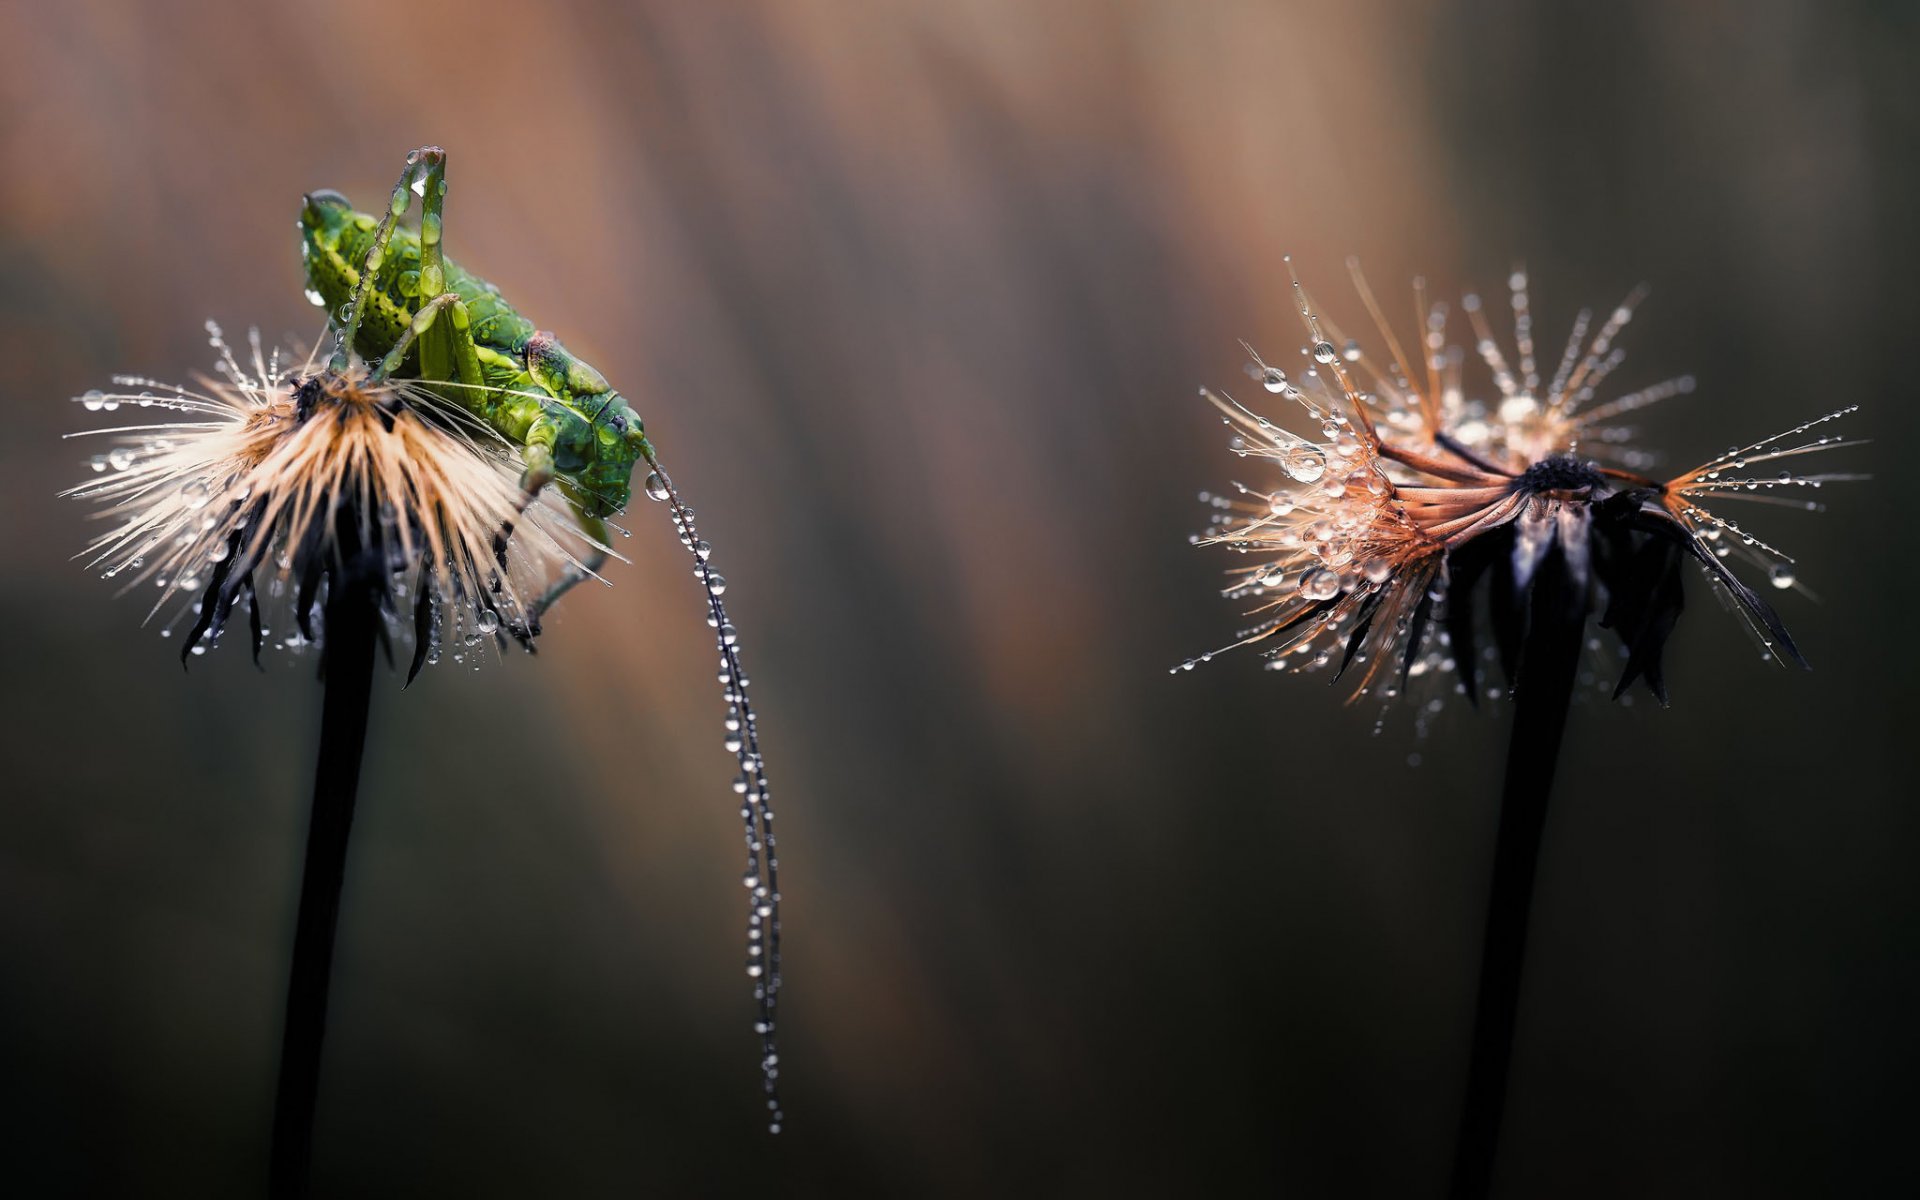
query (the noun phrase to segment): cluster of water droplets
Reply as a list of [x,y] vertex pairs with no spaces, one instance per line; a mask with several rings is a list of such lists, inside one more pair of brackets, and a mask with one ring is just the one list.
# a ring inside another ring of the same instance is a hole
[[1808,473],[1769,465],[1860,444],[1860,440],[1825,434],[1807,437],[1817,428],[1858,412],[1858,406],[1847,406],[1745,446],[1730,446],[1726,452],[1674,482],[1672,489],[1681,499],[1677,511],[1690,529],[1720,559],[1738,553],[1766,569],[1768,582],[1777,589],[1799,588],[1793,558],[1750,533],[1733,520],[1708,510],[1700,501],[1736,500],[1822,512],[1825,506],[1812,499],[1791,499],[1769,493],[1794,489],[1817,490],[1825,483],[1858,481],[1866,477],[1855,473],[1822,472]]
[[728,582],[711,566],[711,546],[699,537],[692,508],[683,502],[669,476],[649,457],[650,472],[641,491],[651,500],[668,503],[680,542],[694,556],[694,574],[705,590],[709,626],[714,630],[719,657],[718,677],[726,705],[723,745],[735,756],[739,770],[732,789],[740,798],[747,860],[742,880],[748,896],[746,973],[752,981],[757,1010],[755,1031],[760,1040],[762,1073],[770,1133],[780,1133],[784,1118],[778,1092],[779,1064],[776,1035],[778,1000],[781,987],[780,904],[777,845],[769,783],[758,739],[757,720],[746,691],[750,682],[741,664],[739,636],[722,601]]
[[[103,580],[128,576],[127,588],[151,582],[159,591],[154,613],[173,595],[198,589],[231,552],[235,534],[246,528],[244,516],[236,518],[228,509],[249,494],[240,472],[207,462],[196,451],[205,439],[236,428],[247,410],[185,388],[142,376],[114,375],[114,390],[90,389],[73,400],[89,413],[112,413],[135,408],[165,414],[186,414],[194,420],[154,420],[79,431],[65,436],[112,439],[110,448],[92,455],[87,464],[94,477],[63,494],[105,504],[109,512],[126,519],[91,544],[89,565],[100,570]],[[239,366],[216,324],[208,321],[209,342],[221,353],[215,368],[239,387],[242,404],[256,403],[261,383]],[[249,339],[257,371],[263,375],[279,370],[278,351],[266,355],[255,331]],[[198,602],[181,615],[199,616]]]
[[[1305,364],[1298,384],[1249,348],[1248,375],[1269,392],[1300,406],[1318,427],[1318,438],[1301,435],[1236,402],[1203,389],[1232,433],[1228,449],[1241,457],[1266,459],[1277,468],[1277,487],[1265,491],[1235,481],[1232,494],[1200,493],[1211,514],[1207,527],[1189,539],[1196,544],[1218,545],[1261,559],[1251,566],[1232,570],[1223,596],[1258,600],[1266,619],[1238,634],[1235,645],[1264,640],[1285,629],[1292,635],[1267,651],[1272,669],[1315,668],[1333,660],[1319,634],[1337,631],[1351,616],[1358,600],[1390,588],[1398,565],[1417,536],[1394,504],[1394,481],[1371,432],[1355,423],[1349,385],[1338,371],[1363,357],[1357,342],[1338,347],[1314,325],[1314,338],[1300,349]],[[1173,671],[1190,670],[1214,656],[1212,652],[1181,663]],[[1302,611],[1340,601],[1296,625]]]
[[[1416,341],[1400,342],[1352,259],[1354,282],[1390,353],[1375,360],[1316,313],[1296,275],[1292,286],[1308,337],[1297,379],[1249,350],[1248,374],[1267,391],[1303,407],[1320,436],[1295,434],[1232,400],[1201,390],[1231,428],[1230,452],[1274,464],[1278,486],[1269,491],[1234,482],[1231,493],[1200,493],[1211,520],[1189,540],[1259,558],[1252,566],[1231,568],[1224,596],[1254,600],[1259,623],[1238,633],[1234,646],[1259,643],[1271,669],[1348,668],[1393,648],[1396,671],[1364,673],[1359,693],[1392,696],[1400,679],[1454,668],[1445,634],[1447,556],[1453,547],[1522,516],[1519,482],[1533,466],[1572,454],[1609,479],[1601,490],[1643,488],[1652,512],[1676,517],[1714,558],[1742,554],[1762,564],[1772,588],[1799,588],[1791,558],[1694,501],[1723,498],[1818,510],[1814,501],[1776,494],[1862,476],[1754,467],[1854,443],[1810,431],[1855,409],[1844,409],[1728,454],[1666,484],[1639,473],[1656,461],[1618,418],[1695,389],[1690,375],[1668,379],[1606,398],[1604,386],[1626,359],[1618,341],[1647,291],[1638,287],[1599,322],[1593,310],[1581,311],[1549,378],[1536,354],[1534,313],[1526,270],[1517,267],[1507,281],[1512,322],[1505,341],[1478,296],[1468,294],[1461,303],[1495,388],[1490,399],[1470,397],[1463,382],[1464,349],[1449,342],[1447,303],[1428,301],[1424,281],[1414,281],[1416,311],[1423,317]],[[1172,668],[1190,671],[1213,652]],[[1742,600],[1743,615],[1765,611]],[[1771,652],[1771,632],[1756,629]]]

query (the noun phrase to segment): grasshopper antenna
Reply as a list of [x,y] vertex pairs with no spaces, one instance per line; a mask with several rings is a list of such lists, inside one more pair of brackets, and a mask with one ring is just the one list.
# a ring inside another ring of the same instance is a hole
[[722,598],[728,583],[710,564],[711,547],[698,536],[692,509],[683,502],[672,481],[649,448],[643,455],[651,471],[643,486],[649,498],[668,501],[680,541],[696,559],[695,573],[706,593],[709,626],[715,629],[720,658],[720,676],[727,705],[725,746],[735,755],[741,770],[732,787],[741,796],[747,860],[743,883],[749,894],[746,973],[753,981],[759,1016],[755,1028],[761,1039],[763,1084],[767,1100],[769,1132],[779,1133],[784,1119],[778,1092],[779,1068],[776,1041],[778,995],[781,987],[780,896],[777,874],[777,847],[768,782],[758,742],[756,719],[746,692],[749,682],[741,666],[738,633],[728,617]]

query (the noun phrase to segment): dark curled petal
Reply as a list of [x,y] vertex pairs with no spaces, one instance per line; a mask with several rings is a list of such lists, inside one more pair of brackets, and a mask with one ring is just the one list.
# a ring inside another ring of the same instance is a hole
[[395,665],[391,636],[385,620],[376,620],[376,629],[377,641],[386,662],[387,667],[390,671]]
[[1294,615],[1286,621],[1274,627],[1273,633],[1282,633],[1293,629],[1332,610],[1339,602],[1339,598],[1334,598],[1318,602]]
[[1659,512],[1657,494],[1653,489],[1641,487],[1615,492],[1593,506],[1597,523],[1610,529],[1640,528],[1649,511]]
[[222,621],[231,609],[234,598],[227,586],[236,558],[241,534],[236,531],[228,540],[229,553],[213,568],[208,584],[202,594],[198,618],[183,640],[181,660],[184,669],[187,665],[192,651],[217,621]]
[[1640,576],[1641,556],[1630,552],[1622,557],[1608,556],[1600,576],[1607,595],[1606,607],[1598,621],[1600,627],[1615,630],[1622,644],[1631,648],[1632,631],[1637,628],[1644,614],[1647,588]]
[[[1336,598],[1317,602],[1277,625],[1270,631],[1269,636],[1287,632],[1329,612],[1338,605],[1340,599]],[[536,624],[532,631],[534,635],[538,636],[539,628]],[[533,648],[530,643],[528,647],[530,653]]]
[[1510,527],[1503,528],[1485,536],[1483,540],[1496,541],[1498,557],[1493,564],[1490,597],[1491,622],[1502,668],[1510,687],[1517,681],[1522,650],[1530,623],[1529,588],[1517,586],[1514,578],[1511,549],[1513,535]]
[[1777,614],[1766,601],[1740,580],[1703,540],[1681,525],[1662,509],[1644,504],[1637,506],[1627,521],[1633,529],[1679,544],[1701,564],[1711,579],[1725,587],[1742,610],[1767,632],[1785,655],[1804,669],[1811,669]]
[[259,598],[250,572],[242,581],[248,597],[248,609],[252,656],[255,666],[264,670],[260,657],[264,642],[264,631]]
[[319,585],[323,576],[323,555],[316,547],[302,554],[303,571],[295,603],[295,614],[298,627],[303,637],[310,642],[316,640],[312,625],[312,614]]
[[1411,668],[1419,654],[1431,613],[1433,601],[1430,591],[1424,593],[1414,609],[1404,640],[1401,669],[1401,688],[1404,689],[1410,677]]
[[1634,529],[1639,523],[1637,500],[1627,507],[1615,503],[1619,496],[1598,507],[1594,541],[1595,571],[1606,591],[1607,602],[1598,624],[1615,631],[1629,656],[1614,693],[1616,700],[1644,672],[1650,689],[1665,705],[1666,699],[1661,654],[1683,602],[1675,572],[1679,562],[1680,542],[1662,530],[1636,540]]
[[1375,593],[1366,599],[1356,613],[1357,623],[1347,638],[1344,653],[1340,664],[1329,683],[1335,683],[1345,673],[1363,644],[1375,618],[1381,599],[1381,593]]
[[1449,555],[1447,561],[1448,580],[1445,623],[1456,670],[1465,686],[1469,703],[1477,708],[1478,698],[1475,612],[1473,603],[1475,589],[1481,577],[1502,553],[1495,539],[1480,538],[1469,541]]
[[1726,588],[1746,612],[1768,632],[1782,651],[1803,669],[1810,669],[1810,665],[1800,653],[1776,612],[1761,597],[1745,584],[1698,538],[1689,536],[1686,543],[1690,552],[1705,568],[1710,576]]
[[1633,585],[1633,575],[1637,561],[1635,541],[1625,527],[1596,521],[1593,543],[1593,572],[1606,591],[1607,605],[1598,622],[1601,627],[1619,630],[1629,627],[1636,618],[1635,611],[1641,591]]
[[1632,591],[1631,607],[1622,611],[1623,622],[1615,626],[1629,650],[1628,661],[1613,695],[1617,699],[1643,673],[1649,688],[1663,706],[1669,702],[1663,671],[1663,649],[1684,607],[1684,579],[1679,548],[1665,539],[1652,539],[1640,548],[1634,569],[1622,583]]
[[432,589],[427,583],[427,577],[424,571],[415,605],[413,625],[414,649],[403,690],[413,682],[424,666],[430,653],[433,609]]
[[[211,634],[217,638],[223,630],[240,596],[241,586],[245,581],[244,575],[240,580],[221,588]],[[231,552],[221,565],[230,565],[234,560]]]

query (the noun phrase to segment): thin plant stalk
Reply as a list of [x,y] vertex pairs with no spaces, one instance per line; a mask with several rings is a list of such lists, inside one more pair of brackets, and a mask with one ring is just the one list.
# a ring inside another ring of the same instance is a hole
[[1457,1139],[1450,1192],[1451,1200],[1478,1200],[1489,1195],[1508,1083],[1533,890],[1549,799],[1575,681],[1588,610],[1586,586],[1571,579],[1557,548],[1539,569],[1533,586],[1529,626],[1514,695],[1515,711],[1504,782],[1465,1097]]
[[[270,1165],[271,1195],[282,1200],[308,1196],[312,1138],[335,937],[350,833],[367,729],[379,614],[366,566],[350,554],[345,568],[333,576],[324,610],[322,653],[324,696],[320,745],[289,984],[276,1101]],[[352,518],[344,515],[338,523],[345,536]]]

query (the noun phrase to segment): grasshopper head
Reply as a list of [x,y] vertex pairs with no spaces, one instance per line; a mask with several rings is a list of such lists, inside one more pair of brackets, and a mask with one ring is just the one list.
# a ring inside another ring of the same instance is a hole
[[333,191],[321,190],[304,196],[299,221],[302,257],[307,270],[309,287],[322,303],[332,308],[345,301],[351,290],[350,252],[349,236],[359,228],[359,217],[345,196]]
[[314,248],[338,249],[341,235],[347,230],[354,227],[358,216],[348,199],[339,192],[323,189],[304,195],[299,221],[303,242]]
[[604,508],[600,516],[624,509],[630,499],[633,472],[652,452],[640,418],[618,393],[612,393],[607,400],[605,408],[593,426],[595,441],[593,462],[582,472],[582,480],[588,493]]
[[585,465],[580,470],[579,481],[592,504],[592,515],[604,516],[623,509],[630,498],[632,472],[651,452],[640,417],[598,370],[567,352],[552,334],[542,331],[528,337],[523,350],[528,372],[536,384],[548,394],[563,400],[583,420],[577,450]]

